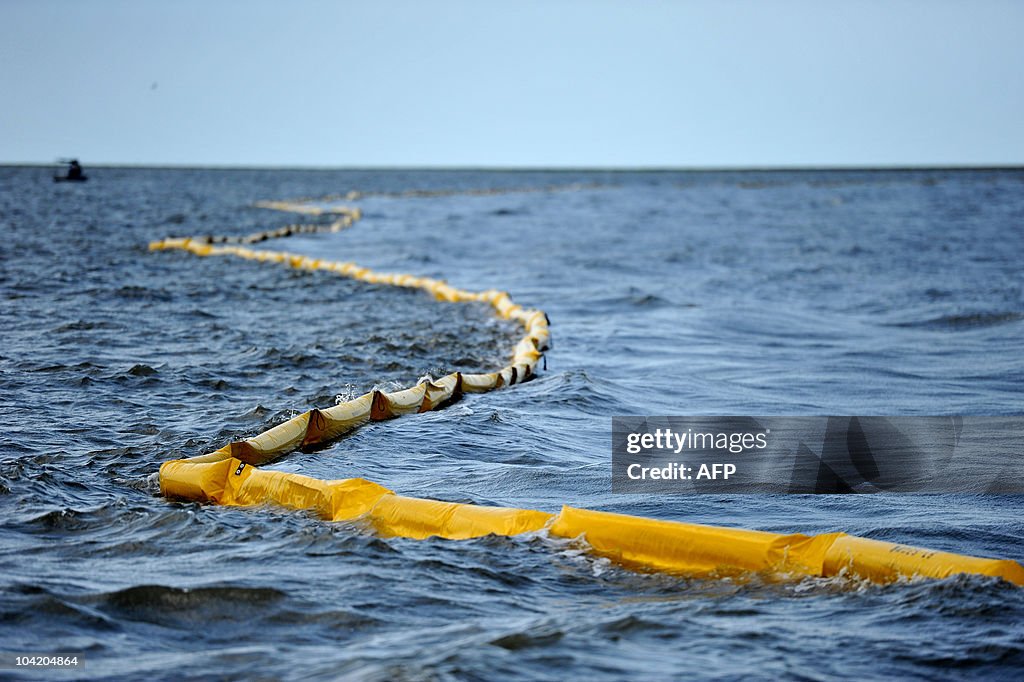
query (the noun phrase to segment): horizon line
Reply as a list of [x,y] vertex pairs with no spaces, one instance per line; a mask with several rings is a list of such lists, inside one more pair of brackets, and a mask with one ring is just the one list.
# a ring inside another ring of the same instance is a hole
[[[788,172],[895,171],[969,171],[1024,170],[1024,163],[934,164],[822,164],[818,165],[782,164],[760,164],[745,166],[725,165],[659,166],[588,166],[558,165],[546,166],[524,165],[374,165],[304,165],[288,164],[274,165],[238,164],[185,164],[98,162],[87,164],[89,168],[162,170],[212,170],[225,171],[266,170],[331,172],[336,171],[387,171],[464,172],[468,171],[487,172],[636,172],[644,173],[675,172]],[[49,168],[68,165],[66,161],[40,162],[12,162],[2,161],[0,168]]]

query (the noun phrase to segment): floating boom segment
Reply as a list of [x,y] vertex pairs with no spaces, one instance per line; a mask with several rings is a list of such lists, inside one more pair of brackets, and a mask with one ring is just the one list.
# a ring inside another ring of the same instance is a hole
[[329,408],[308,410],[256,436],[227,444],[216,451],[187,459],[164,462],[159,472],[161,491],[166,497],[231,506],[271,505],[310,512],[327,521],[363,521],[381,535],[422,539],[435,536],[455,540],[491,535],[510,536],[535,532],[584,541],[592,552],[631,567],[697,576],[725,576],[751,572],[798,577],[847,575],[884,583],[912,577],[943,578],[962,573],[994,576],[1024,586],[1024,569],[1015,561],[972,557],[852,536],[838,532],[810,536],[700,525],[564,507],[556,514],[526,509],[481,506],[402,496],[365,479],[322,480],[258,467],[297,449],[321,446],[370,421],[379,421],[436,409],[469,392],[486,392],[530,379],[550,344],[549,317],[542,311],[522,308],[504,291],[468,292],[439,280],[398,273],[379,273],[349,262],[332,262],[292,253],[250,249],[243,245],[304,232],[339,231],[360,219],[359,209],[315,207],[293,202],[261,202],[260,207],[314,215],[333,214],[340,216],[327,225],[295,225],[242,237],[170,238],[150,243],[150,250],[180,249],[201,256],[223,255],[311,270],[324,270],[365,282],[425,290],[442,302],[489,302],[499,317],[517,322],[527,333],[515,346],[509,366],[489,373],[465,374],[457,372],[394,392],[373,391]]
[[808,536],[675,522],[565,507],[557,515],[535,510],[481,506],[401,496],[377,484],[361,479],[326,481],[291,473],[260,469],[232,456],[216,462],[168,461],[160,469],[161,488],[164,496],[232,506],[274,505],[290,509],[309,511],[328,521],[364,521],[380,535],[418,539],[437,537],[456,540],[492,535],[509,536],[541,531],[557,537],[584,540],[591,551],[629,567],[703,577],[735,576],[746,572],[794,577],[846,575],[883,583],[914,577],[943,578],[962,573],[996,576],[1018,585],[1024,585],[1024,569],[1015,561],[972,557],[846,535],[840,532]]

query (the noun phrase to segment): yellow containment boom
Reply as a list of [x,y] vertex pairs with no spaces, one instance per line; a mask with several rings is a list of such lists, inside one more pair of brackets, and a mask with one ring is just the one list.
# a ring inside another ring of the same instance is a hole
[[292,473],[264,470],[232,456],[215,461],[177,460],[164,463],[159,472],[164,496],[231,506],[274,505],[296,510],[309,510],[328,521],[365,521],[380,535],[422,539],[433,536],[456,540],[491,535],[509,536],[545,530],[552,536],[584,539],[593,552],[628,567],[697,576],[718,577],[750,573],[767,573],[793,577],[847,575],[884,583],[912,577],[944,578],[963,572],[997,577],[1024,586],[1024,568],[1014,561],[971,557],[834,533],[810,536],[682,523],[565,507],[557,515],[533,510],[472,505],[400,496],[377,484],[361,479],[325,481]]
[[914,577],[943,578],[962,573],[994,576],[1024,586],[1024,569],[1015,561],[972,557],[851,536],[840,532],[809,536],[682,523],[565,507],[557,515],[533,510],[472,505],[401,496],[373,482],[357,478],[325,481],[296,474],[258,468],[295,450],[322,445],[366,423],[437,409],[468,392],[484,392],[529,380],[550,344],[549,320],[543,311],[521,308],[504,292],[493,290],[476,293],[455,288],[442,281],[405,274],[379,273],[349,262],[332,262],[291,253],[252,249],[240,245],[303,232],[336,231],[351,226],[360,216],[358,209],[322,209],[289,202],[263,202],[260,207],[318,215],[329,213],[342,216],[328,225],[295,226],[239,238],[213,237],[167,239],[151,243],[150,250],[181,249],[200,256],[226,255],[312,270],[324,270],[366,282],[426,290],[439,300],[454,302],[482,301],[490,304],[501,318],[517,321],[525,331],[506,367],[490,373],[464,374],[458,372],[395,392],[374,391],[327,409],[312,409],[251,438],[227,444],[216,451],[188,459],[165,462],[159,471],[161,492],[167,497],[230,506],[270,505],[312,512],[324,520],[364,522],[381,535],[422,539],[435,536],[454,540],[493,535],[508,536],[541,531],[557,537],[584,540],[593,552],[628,567],[697,576],[717,577],[756,573],[795,577],[844,575],[884,583]]

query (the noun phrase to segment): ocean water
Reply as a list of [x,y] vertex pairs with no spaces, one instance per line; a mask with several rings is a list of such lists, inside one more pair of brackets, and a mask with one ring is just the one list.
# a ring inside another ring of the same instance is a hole
[[[0,168],[0,650],[29,653],[82,652],[87,667],[58,677],[101,679],[777,679],[1019,679],[1024,673],[1024,589],[977,576],[879,586],[838,579],[698,579],[630,571],[586,553],[580,544],[536,535],[466,541],[384,539],[355,524],[333,524],[275,509],[232,509],[166,501],[152,483],[161,461],[203,453],[304,412],[369,390],[412,385],[421,375],[500,368],[519,335],[484,306],[443,304],[419,293],[233,259],[147,252],[147,242],[170,235],[241,234],[291,223],[293,216],[252,207],[253,201],[359,193],[364,218],[348,231],[274,241],[267,247],[439,278],[469,290],[506,289],[517,302],[549,313],[554,341],[545,372],[522,386],[466,398],[445,410],[369,425],[319,452],[287,456],[273,466],[322,478],[365,477],[406,495],[557,511],[562,504],[695,522],[803,533],[837,531],[963,553],[1024,560],[1024,499],[989,495],[727,496],[613,495],[610,491],[610,417],[628,414],[741,414],[1020,415],[1024,406],[1024,171],[564,172],[191,170],[88,168],[88,184],[53,184],[45,168]],[[56,673],[0,672],[42,679]]]

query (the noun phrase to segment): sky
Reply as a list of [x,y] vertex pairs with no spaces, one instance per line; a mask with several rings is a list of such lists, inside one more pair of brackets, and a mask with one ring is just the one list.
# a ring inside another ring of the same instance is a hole
[[626,2],[553,0],[405,2],[150,0],[0,0],[0,163],[43,162],[70,155],[89,162],[163,165],[485,167],[740,167],[962,165],[1024,165],[1024,2],[984,0]]

